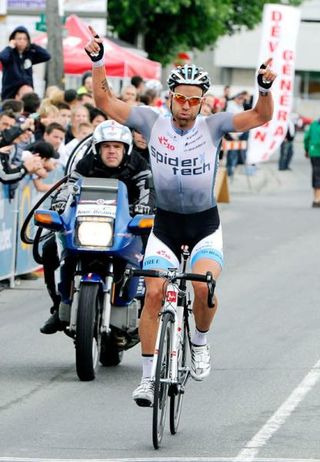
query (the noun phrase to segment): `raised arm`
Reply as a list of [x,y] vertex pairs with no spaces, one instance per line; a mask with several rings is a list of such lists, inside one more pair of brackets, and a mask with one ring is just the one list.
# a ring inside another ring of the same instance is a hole
[[107,113],[110,118],[113,119],[122,124],[128,119],[131,108],[131,106],[117,98],[109,86],[107,79],[105,67],[103,41],[92,27],[88,26],[92,37],[85,47],[85,49],[92,62],[93,93],[96,106],[100,109]]
[[235,129],[242,132],[262,125],[271,120],[273,113],[273,98],[271,92],[271,86],[276,77],[276,73],[269,67],[272,60],[271,58],[261,65],[257,75],[259,90],[259,96],[255,107],[251,109],[235,115],[233,121]]

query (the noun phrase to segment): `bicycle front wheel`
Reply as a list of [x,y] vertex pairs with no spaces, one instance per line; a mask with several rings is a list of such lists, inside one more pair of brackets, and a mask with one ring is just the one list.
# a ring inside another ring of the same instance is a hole
[[180,340],[178,349],[177,354],[178,371],[177,378],[177,384],[172,385],[169,392],[170,396],[170,430],[171,434],[176,434],[179,425],[186,382],[188,378],[189,374],[189,370],[186,365],[187,355],[188,337],[186,324],[184,322],[184,327],[181,332]]
[[159,448],[163,435],[165,423],[168,396],[169,384],[170,359],[171,343],[171,336],[172,316],[169,312],[163,315],[159,346],[158,356],[155,374],[154,405],[153,403],[153,430],[152,428],[153,444],[155,449]]

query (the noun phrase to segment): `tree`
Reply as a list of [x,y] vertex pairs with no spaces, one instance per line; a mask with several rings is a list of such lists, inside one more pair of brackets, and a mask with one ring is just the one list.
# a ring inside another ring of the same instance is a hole
[[[159,61],[164,65],[168,64],[175,57],[178,52],[193,49],[203,50],[206,46],[214,44],[221,36],[234,33],[243,27],[251,29],[261,21],[264,3],[284,3],[280,0],[249,0],[194,0],[134,0],[108,0],[108,20],[120,38],[134,44],[140,44],[147,51],[150,58]],[[296,6],[301,4],[303,0],[287,0],[285,3]]]
[[47,86],[56,85],[64,89],[64,66],[63,57],[62,34],[62,28],[59,13],[58,0],[51,0],[46,2],[47,29],[48,39],[48,45],[47,47],[52,57],[48,63],[47,76]]

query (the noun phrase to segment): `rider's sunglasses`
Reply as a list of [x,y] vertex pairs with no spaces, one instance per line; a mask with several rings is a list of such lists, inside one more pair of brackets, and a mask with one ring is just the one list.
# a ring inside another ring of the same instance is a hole
[[188,102],[190,106],[195,106],[201,103],[203,99],[203,97],[201,96],[186,96],[179,93],[172,92],[173,97],[180,105],[184,105],[187,101]]

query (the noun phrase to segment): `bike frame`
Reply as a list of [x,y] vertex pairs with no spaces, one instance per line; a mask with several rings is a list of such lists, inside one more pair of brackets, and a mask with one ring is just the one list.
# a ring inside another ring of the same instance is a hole
[[[163,307],[160,314],[160,319],[156,342],[152,371],[151,376],[154,381],[157,364],[159,351],[159,344],[162,327],[162,321],[164,313],[170,313],[172,316],[172,328],[170,329],[171,341],[170,364],[170,372],[168,382],[171,384],[178,384],[178,351],[180,343],[180,336],[183,329],[184,315],[184,304],[182,303],[185,297],[184,293],[181,299],[181,292],[178,283],[169,282],[166,288],[165,299]],[[176,270],[175,269],[173,273],[174,275]]]

